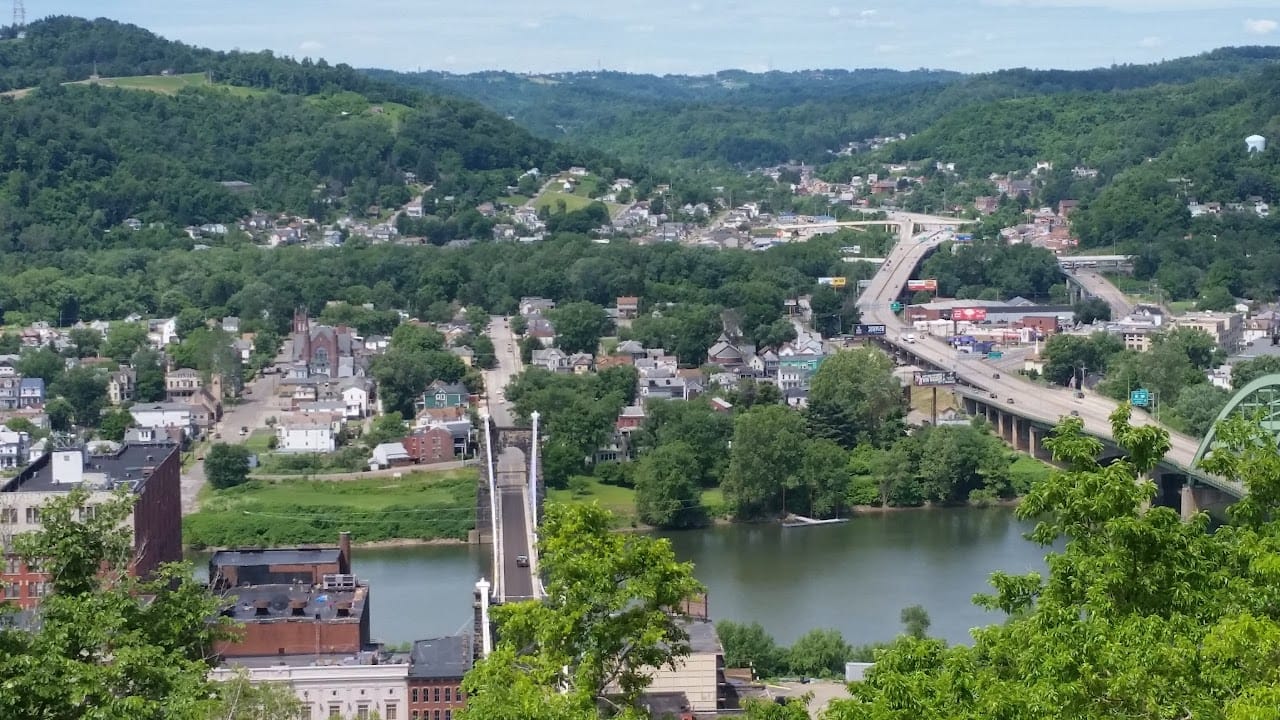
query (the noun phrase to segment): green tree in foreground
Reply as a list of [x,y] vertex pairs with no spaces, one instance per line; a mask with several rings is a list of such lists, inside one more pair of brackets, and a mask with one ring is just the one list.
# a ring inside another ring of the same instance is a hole
[[1019,517],[1041,519],[1031,537],[1045,545],[1065,541],[1062,551],[1049,554],[1050,576],[994,574],[994,594],[976,598],[981,605],[1010,615],[1005,623],[975,630],[973,647],[949,647],[937,640],[904,638],[880,655],[866,682],[853,686],[853,700],[834,702],[827,715],[830,720],[914,720],[918,718],[1211,718],[1229,720],[1277,717],[1280,686],[1275,660],[1280,650],[1280,604],[1275,603],[1280,526],[1274,517],[1280,497],[1280,453],[1269,434],[1244,418],[1228,421],[1219,428],[1220,444],[1203,464],[1209,472],[1245,483],[1250,495],[1229,509],[1232,523],[1209,535],[1205,514],[1184,523],[1173,509],[1144,507],[1156,492],[1148,474],[1170,446],[1167,434],[1157,427],[1131,427],[1125,405],[1112,416],[1113,436],[1129,457],[1104,467],[1097,462],[1102,443],[1084,434],[1079,419],[1066,419],[1046,444],[1067,469],[1033,488],[1019,508]]
[[249,461],[250,451],[242,445],[232,445],[224,443],[216,443],[210,449],[204,462],[205,473],[210,484],[216,489],[225,489],[242,484],[247,480],[250,470]]
[[[611,703],[628,715],[634,715],[633,703],[649,682],[645,668],[671,667],[690,652],[687,634],[671,610],[702,591],[690,564],[677,561],[668,540],[611,531],[612,514],[595,505],[549,506],[539,542],[540,558],[547,594],[543,602],[526,601],[494,608],[498,645],[490,656],[478,662],[463,680],[469,704],[459,716],[465,720],[562,720],[595,717],[597,703]],[[616,684],[618,691],[606,697],[606,688]]]
[[217,621],[217,600],[191,578],[189,566],[166,566],[152,579],[132,578],[127,567],[134,548],[126,520],[132,511],[133,498],[125,492],[97,506],[94,515],[80,519],[80,510],[90,498],[86,490],[76,489],[47,503],[42,510],[42,530],[18,536],[15,549],[29,563],[38,563],[49,575],[49,590],[40,607],[40,624],[34,629],[0,629],[0,718],[24,718],[118,720],[208,720],[218,709],[217,693],[207,680],[214,641],[226,632],[225,625]]

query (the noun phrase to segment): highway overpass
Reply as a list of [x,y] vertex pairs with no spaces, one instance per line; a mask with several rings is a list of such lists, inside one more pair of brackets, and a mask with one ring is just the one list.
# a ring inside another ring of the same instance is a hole
[[[858,300],[864,323],[886,325],[886,334],[878,340],[895,351],[906,362],[955,372],[959,384],[955,389],[970,410],[985,414],[1013,445],[1036,452],[1046,432],[1065,416],[1078,415],[1088,433],[1111,442],[1109,416],[1119,406],[1115,401],[1089,392],[1080,397],[1073,391],[1048,388],[1034,384],[1019,376],[999,373],[985,363],[956,363],[955,350],[941,340],[922,333],[912,333],[914,339],[906,338],[908,327],[891,309],[891,303],[898,300],[923,259],[947,238],[945,233],[916,233],[904,222],[902,236]],[[1162,464],[1163,471],[1189,480],[1181,498],[1184,508],[1190,503],[1202,508],[1219,502],[1203,490],[1206,486],[1236,499],[1245,493],[1242,487],[1226,479],[1211,477],[1194,467],[1201,440],[1165,429],[1169,432],[1171,447]],[[1154,420],[1136,411],[1131,421],[1137,425],[1159,425]]]

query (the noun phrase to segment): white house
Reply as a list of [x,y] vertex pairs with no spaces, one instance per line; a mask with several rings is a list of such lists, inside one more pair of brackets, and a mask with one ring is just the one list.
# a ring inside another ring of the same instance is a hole
[[383,443],[376,446],[373,450],[369,463],[371,469],[377,469],[386,468],[407,463],[413,460],[401,442]]
[[186,436],[190,437],[197,431],[192,407],[184,403],[152,403],[134,405],[129,409],[139,427],[154,428],[176,427],[181,429]]
[[336,448],[336,439],[333,426],[328,415],[309,415],[296,414],[287,416],[276,425],[277,451],[282,452],[317,453],[333,452]]
[[357,385],[353,385],[342,390],[342,400],[345,405],[345,416],[349,419],[360,419],[366,417],[369,412],[369,394],[366,388]]
[[177,341],[178,337],[176,325],[176,318],[170,318],[166,319],[159,319],[150,321],[148,327],[148,339],[153,349],[162,350],[168,345]]
[[29,433],[0,429],[0,468],[10,469],[23,467],[28,463],[29,449]]
[[302,705],[302,718],[361,718],[380,717],[385,719],[409,720],[408,697],[408,663],[386,664],[351,664],[338,660],[316,662],[308,655],[307,664],[289,664],[285,662],[267,667],[219,667],[210,673],[210,680],[222,682],[233,679],[238,672],[246,672],[251,683],[280,683],[290,687]]

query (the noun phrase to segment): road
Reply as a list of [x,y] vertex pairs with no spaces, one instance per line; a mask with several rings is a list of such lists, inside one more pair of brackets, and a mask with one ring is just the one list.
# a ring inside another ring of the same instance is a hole
[[514,417],[509,404],[505,398],[505,388],[522,369],[518,344],[510,328],[509,320],[501,316],[492,316],[487,332],[494,345],[497,362],[495,368],[483,371],[486,393],[482,401],[482,411],[487,411],[498,427],[515,427]]
[[[957,394],[986,399],[1018,405],[1018,414],[1051,424],[1075,410],[1083,421],[1087,431],[1099,437],[1111,437],[1108,416],[1119,406],[1115,401],[1089,392],[1077,399],[1074,392],[1066,389],[1053,389],[1033,384],[1014,374],[998,373],[984,363],[956,363],[952,348],[939,339],[920,333],[916,342],[907,344],[902,335],[908,328],[891,310],[890,303],[897,299],[924,256],[946,238],[940,233],[914,234],[909,224],[904,223],[901,238],[890,253],[886,263],[875,276],[858,301],[866,324],[885,324],[887,328],[886,342],[937,366],[956,370],[959,380],[975,389],[955,388]],[[1170,431],[1171,449],[1165,458],[1185,468],[1190,468],[1199,443],[1198,439]],[[1159,425],[1142,412],[1134,412],[1133,423],[1139,425]]]
[[1118,319],[1133,313],[1134,307],[1126,295],[1099,273],[1085,270],[1064,271],[1065,274],[1077,281],[1085,290],[1089,294],[1106,302],[1111,309],[1113,319]]
[[534,598],[532,569],[529,565],[521,566],[516,559],[521,557],[530,558],[529,536],[525,504],[527,477],[527,463],[524,453],[514,448],[507,448],[497,459],[498,511],[502,526],[502,548],[501,571],[503,575],[503,594],[507,600]]
[[[214,441],[235,444],[244,443],[250,435],[240,435],[240,428],[246,427],[250,430],[265,427],[267,418],[279,415],[287,410],[288,402],[275,397],[281,376],[278,372],[260,375],[246,385],[241,402],[236,405],[225,405],[223,417],[214,431],[222,436]],[[182,474],[180,483],[182,512],[185,516],[198,510],[198,496],[206,481],[203,460],[195,460]],[[286,340],[276,362],[284,362],[291,354],[291,340]]]

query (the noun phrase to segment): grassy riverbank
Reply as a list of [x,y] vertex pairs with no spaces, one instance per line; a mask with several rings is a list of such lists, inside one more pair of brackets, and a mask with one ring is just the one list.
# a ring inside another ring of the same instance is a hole
[[294,480],[269,481],[253,480],[241,486],[207,494],[200,511],[184,518],[184,540],[190,548],[245,546],[274,546],[310,543],[332,543],[340,530],[350,530],[359,542],[405,540],[464,539],[475,524],[476,470],[465,469],[445,472],[407,472],[401,477],[374,477],[340,481]]

